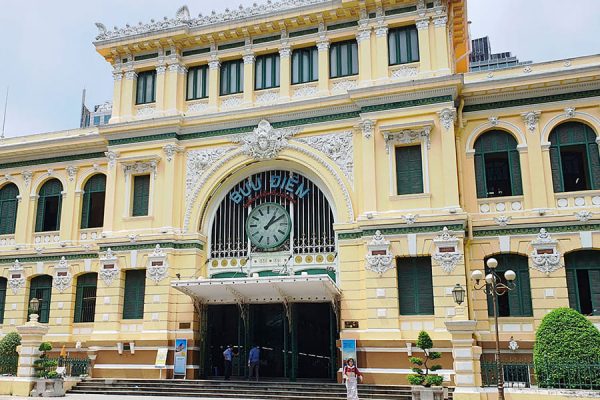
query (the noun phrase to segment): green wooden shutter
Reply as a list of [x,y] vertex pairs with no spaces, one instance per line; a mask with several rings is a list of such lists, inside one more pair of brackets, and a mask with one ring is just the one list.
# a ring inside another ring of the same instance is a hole
[[522,181],[520,165],[520,161],[519,152],[515,149],[508,152],[510,170],[511,178],[511,187],[513,196],[521,195],[523,194],[522,185]]
[[89,219],[90,209],[91,197],[91,193],[87,191],[84,190],[83,202],[82,206],[81,225],[81,229],[85,229],[89,227]]
[[18,188],[14,184],[10,183],[0,190],[0,234],[15,234],[16,219],[18,204],[17,198],[19,194]]
[[417,300],[418,308],[418,314],[423,315],[434,315],[434,303],[432,277],[432,271],[430,258],[421,257],[417,259],[417,278],[418,296]]
[[30,285],[30,293],[29,300],[33,299],[34,297],[40,300],[39,319],[39,323],[48,323],[51,306],[52,276],[46,275],[42,275],[32,279]]
[[395,152],[396,158],[396,168],[397,194],[401,195],[408,194],[423,193],[423,177],[422,168],[421,145],[415,146],[397,147]]
[[38,199],[37,203],[36,220],[35,231],[38,232],[42,232],[43,230],[44,215],[45,207],[45,202],[46,198],[40,196]]
[[597,316],[600,315],[600,269],[589,269],[588,273],[590,288],[590,292],[591,300],[593,311],[593,315]]
[[549,139],[551,143],[550,150],[550,158],[554,192],[557,193],[564,192],[564,185],[563,181],[561,160],[560,153],[560,149],[557,143],[558,135],[552,134]]
[[145,281],[145,270],[128,270],[126,273],[126,277],[124,295],[123,319],[142,319],[144,312]]
[[[511,317],[526,316],[532,316],[532,306],[529,274],[528,271],[521,269],[517,267],[515,272],[517,273],[516,288],[508,292],[509,300],[509,311]],[[503,275],[505,271],[501,271],[501,275]]]
[[76,293],[75,304],[74,318],[74,322],[77,323],[81,322],[82,318],[83,304],[83,286],[80,282],[80,278],[77,281]]
[[479,198],[487,198],[487,189],[485,175],[485,165],[484,158],[483,154],[475,154],[474,158],[477,196]]
[[399,306],[401,315],[413,315],[417,314],[417,298],[416,291],[414,286],[416,270],[410,259],[401,258],[403,259],[398,259],[397,267]]
[[578,295],[576,274],[576,270],[572,269],[567,266],[566,272],[566,276],[567,288],[568,292],[569,306],[574,309],[579,311],[580,307],[578,299]]
[[595,141],[588,144],[587,149],[588,155],[587,153],[589,163],[591,188],[595,190],[600,189],[600,155],[599,151],[598,146]]
[[4,315],[6,300],[7,283],[7,279],[4,278],[0,278],[0,324],[2,324],[4,320]]
[[432,278],[431,259],[426,257],[399,258],[397,265],[400,315],[433,315],[434,310]]
[[143,175],[134,177],[133,200],[133,205],[132,216],[144,216],[148,215],[149,196],[150,180],[150,175]]
[[60,230],[61,217],[62,207],[62,195],[59,195],[58,198],[58,209],[57,214],[56,229],[57,231]]
[[94,322],[95,302],[91,306],[86,308],[86,298],[95,298],[96,294],[97,280],[97,273],[89,273],[79,276],[77,280],[76,295],[75,309],[74,322]]

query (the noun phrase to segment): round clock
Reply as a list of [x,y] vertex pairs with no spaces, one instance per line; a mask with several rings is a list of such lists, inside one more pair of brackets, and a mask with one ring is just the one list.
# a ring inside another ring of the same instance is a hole
[[252,244],[257,247],[263,249],[272,249],[280,246],[288,239],[291,228],[291,219],[285,207],[276,203],[265,203],[254,207],[248,216],[246,223],[246,232]]

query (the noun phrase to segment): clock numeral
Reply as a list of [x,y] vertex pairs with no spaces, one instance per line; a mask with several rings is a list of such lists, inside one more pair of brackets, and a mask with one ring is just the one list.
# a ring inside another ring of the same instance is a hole
[[261,242],[262,242],[262,241],[264,237],[265,236],[261,236],[258,241]]
[[281,234],[285,234],[285,231],[284,231],[280,229],[278,229],[278,232]]
[[255,224],[250,225],[251,228],[254,228],[258,226]]
[[273,237],[276,243],[278,240],[278,239],[274,234]]

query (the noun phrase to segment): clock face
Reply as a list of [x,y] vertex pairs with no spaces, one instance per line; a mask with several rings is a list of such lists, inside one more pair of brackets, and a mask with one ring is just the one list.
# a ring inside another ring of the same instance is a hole
[[275,203],[264,203],[253,208],[248,217],[246,223],[246,232],[252,244],[259,248],[266,249],[270,249],[278,247],[284,243],[288,238],[291,230],[291,220],[288,212],[282,205]]

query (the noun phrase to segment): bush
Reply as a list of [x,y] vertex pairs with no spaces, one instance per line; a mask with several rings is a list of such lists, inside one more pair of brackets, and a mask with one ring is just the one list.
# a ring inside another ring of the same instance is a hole
[[409,361],[416,366],[411,369],[415,374],[408,375],[407,378],[411,385],[422,385],[427,387],[432,386],[440,386],[444,380],[442,376],[428,373],[441,369],[441,365],[436,365],[428,366],[428,361],[438,359],[441,357],[441,353],[429,351],[433,347],[433,343],[429,335],[424,331],[420,331],[416,345],[424,351],[426,357],[423,359],[419,357],[410,357]]
[[536,341],[534,347],[533,355],[536,374],[539,387],[546,387],[577,388],[600,385],[600,366],[591,367],[592,364],[600,364],[600,331],[584,316],[575,310],[568,308],[559,308],[547,314],[543,319],[536,333]]
[[20,335],[16,332],[10,332],[4,336],[0,342],[0,356],[16,356],[17,354],[16,348],[21,344],[21,339]]

